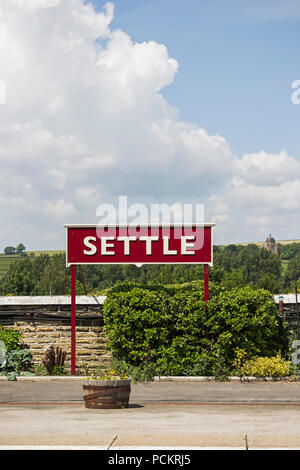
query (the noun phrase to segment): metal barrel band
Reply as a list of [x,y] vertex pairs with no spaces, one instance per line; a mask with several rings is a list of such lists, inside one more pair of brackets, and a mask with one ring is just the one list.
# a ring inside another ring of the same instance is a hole
[[117,396],[117,392],[115,391],[100,391],[102,392],[98,392],[91,394],[83,396],[84,400],[90,400],[94,399],[99,398],[110,396],[115,397]]

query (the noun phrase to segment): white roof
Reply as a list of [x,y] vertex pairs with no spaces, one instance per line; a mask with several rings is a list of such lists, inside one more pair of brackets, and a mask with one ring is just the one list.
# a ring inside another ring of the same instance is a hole
[[[32,305],[71,305],[71,296],[6,296],[4,297],[0,297],[0,305],[6,306],[13,305],[11,306]],[[103,304],[107,296],[76,296],[76,305],[92,305]]]
[[[274,295],[274,297],[275,303],[279,303],[280,300],[283,300],[283,303],[290,304],[296,304],[296,295],[294,294],[276,294],[278,295]],[[298,299],[299,304],[300,302],[300,294],[299,292]],[[281,298],[281,299],[279,298],[280,296]]]
[[[0,296],[0,306],[4,306],[39,305],[71,305],[71,296]],[[103,305],[103,304],[107,296],[94,296],[76,296],[76,305],[95,305],[99,304]],[[296,304],[296,294],[277,294],[273,296],[275,303],[279,303],[279,297],[282,297],[283,302],[287,304]],[[299,292],[298,301],[300,305],[300,294]]]

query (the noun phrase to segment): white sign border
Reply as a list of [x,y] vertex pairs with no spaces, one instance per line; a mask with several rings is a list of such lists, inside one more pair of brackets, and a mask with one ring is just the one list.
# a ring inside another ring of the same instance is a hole
[[[66,267],[81,265],[138,265],[139,268],[143,265],[167,265],[172,264],[177,265],[181,264],[188,265],[207,265],[213,268],[213,228],[217,224],[213,223],[195,224],[136,224],[135,225],[129,224],[114,224],[108,225],[88,224],[64,224],[64,226],[67,230],[66,231]],[[136,263],[134,262],[92,262],[68,263],[68,229],[77,228],[122,228],[136,228],[134,227],[149,228],[186,228],[211,227],[211,262],[163,262],[165,263],[157,262]]]

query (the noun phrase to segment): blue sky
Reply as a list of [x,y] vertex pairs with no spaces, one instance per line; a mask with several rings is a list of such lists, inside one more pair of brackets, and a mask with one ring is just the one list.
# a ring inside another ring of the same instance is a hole
[[[114,2],[116,9],[111,28],[120,28],[128,33],[134,41],[140,42],[154,40],[167,46],[170,56],[178,60],[180,68],[173,84],[161,91],[169,102],[179,108],[182,120],[194,122],[208,130],[209,133],[217,133],[226,137],[234,152],[240,155],[263,150],[276,153],[283,149],[296,158],[300,160],[300,144],[299,133],[300,107],[291,103],[291,82],[300,78],[299,50],[300,34],[300,1],[244,0],[188,0],[184,2],[177,0],[119,0]],[[100,8],[106,2],[95,0],[94,5]]]
[[300,24],[300,0],[116,0],[110,2],[95,0],[0,0],[0,83],[6,87],[6,102],[0,105],[0,199],[2,210],[0,214],[0,249],[21,242],[31,250],[63,248],[65,243],[63,224],[68,223],[99,223],[97,209],[101,203],[118,205],[118,196],[128,195],[128,204],[138,203],[150,208],[152,204],[205,204],[205,220],[216,223],[214,240],[217,244],[263,240],[271,233],[278,239],[300,239],[300,148],[299,129],[300,105],[292,104],[292,82],[300,79],[299,48]]

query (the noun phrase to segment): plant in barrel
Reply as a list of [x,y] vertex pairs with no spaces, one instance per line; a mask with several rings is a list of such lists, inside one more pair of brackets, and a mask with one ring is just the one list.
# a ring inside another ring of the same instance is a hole
[[118,375],[116,371],[104,369],[99,375],[92,376],[85,379],[85,383],[83,385],[83,397],[86,408],[99,409],[108,409],[127,408],[129,404],[129,400],[131,388],[131,378],[124,374]]

